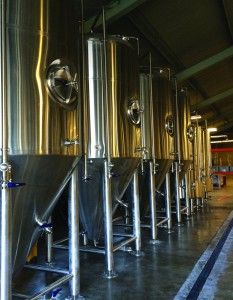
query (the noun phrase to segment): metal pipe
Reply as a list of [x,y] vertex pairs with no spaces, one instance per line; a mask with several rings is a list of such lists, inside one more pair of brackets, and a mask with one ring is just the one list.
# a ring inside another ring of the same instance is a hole
[[187,216],[190,216],[191,212],[190,203],[190,193],[189,188],[190,188],[189,184],[190,186],[189,175],[187,171],[185,174],[185,198],[187,210]]
[[103,195],[104,219],[105,241],[105,249],[106,269],[104,275],[104,277],[109,278],[109,279],[117,276],[114,270],[113,249],[113,244],[112,213],[112,179],[109,174],[109,167],[108,162],[106,159],[104,162],[104,175],[103,182],[104,180],[103,189]]
[[141,252],[141,239],[140,216],[140,211],[139,194],[138,175],[138,171],[137,169],[134,173],[133,177],[132,181],[133,179],[133,231],[135,238],[136,236],[135,245],[135,250],[134,254],[139,257],[142,253]]
[[106,157],[108,162],[108,166],[109,172],[112,165],[111,161],[110,146],[109,121],[109,105],[108,100],[109,96],[108,85],[108,76],[107,57],[107,47],[106,30],[106,26],[105,9],[103,5],[102,11],[103,37],[103,45],[104,61],[104,65],[105,85],[105,109],[106,107],[105,114],[105,126],[106,124],[105,133],[105,137],[106,153]]
[[166,184],[166,213],[168,221],[167,224],[168,231],[171,231],[172,226],[172,222],[171,205],[171,199],[170,182],[170,173],[168,172],[167,171],[165,180]]
[[82,111],[82,118],[83,118],[82,122],[83,126],[81,126],[82,128],[83,144],[84,162],[84,171],[83,180],[87,180],[89,178],[88,171],[88,158],[87,160],[88,154],[88,127],[86,123],[88,119],[88,110],[87,97],[86,76],[87,72],[86,67],[85,46],[84,24],[84,0],[81,0],[81,14],[82,18],[81,22],[81,26],[82,54],[82,103],[81,107]]
[[43,290],[34,296],[33,296],[28,299],[33,300],[37,300],[41,298],[41,297],[45,295],[49,292],[58,287],[59,287],[72,279],[72,275],[70,274],[68,275],[67,275],[59,279],[43,289]]
[[12,300],[12,291],[11,293],[12,285],[12,203],[9,190],[6,185],[8,183],[2,182],[1,199],[1,295],[0,299],[8,300]]
[[0,138],[1,139],[0,143],[2,159],[1,160],[0,171],[2,172],[1,197],[1,295],[0,299],[8,300],[12,299],[12,230],[12,203],[10,195],[10,191],[7,186],[8,180],[9,165],[8,162],[8,136],[7,91],[7,70],[6,47],[6,5],[5,0],[1,0],[0,21],[0,82],[0,115],[1,119]]
[[156,153],[155,149],[156,149],[155,145],[154,130],[155,126],[154,117],[153,107],[154,109],[153,100],[153,89],[152,72],[152,56],[150,52],[149,54],[149,73],[150,71],[149,80],[150,98],[150,112],[151,128],[150,132],[151,140],[151,152],[154,165],[154,170],[155,172],[156,158]]
[[185,212],[186,210],[187,212],[187,207],[185,207],[181,209],[181,213]]
[[68,211],[69,233],[69,271],[72,276],[70,283],[71,297],[80,297],[80,270],[79,247],[79,203],[77,195],[78,195],[78,190],[77,186],[78,178],[78,168],[76,167],[73,171],[71,178],[70,187],[70,192],[68,204]]
[[129,220],[130,222],[129,217],[130,217],[129,214],[129,208],[127,207],[125,207],[125,224],[129,224]]
[[124,219],[124,216],[121,216],[117,217],[113,219],[113,223]]
[[37,265],[27,264],[23,267],[26,269],[36,270],[41,271],[55,273],[66,275],[70,274],[69,273],[69,271],[67,270],[56,268],[45,266]]
[[53,241],[53,246],[56,245],[57,245],[64,242],[70,240],[68,238],[65,238],[58,240],[54,242]]
[[177,221],[179,225],[181,222],[181,207],[180,192],[179,188],[180,184],[179,179],[179,163],[177,162],[175,162],[175,185],[176,201],[176,207]]
[[156,241],[157,237],[157,233],[158,233],[156,224],[157,224],[156,205],[155,185],[155,178],[154,169],[154,165],[152,161],[150,161],[149,164],[149,172],[150,172],[149,176],[150,186],[149,190],[150,194],[150,204],[151,222],[151,241],[152,243]]
[[81,247],[80,248],[80,252],[93,253],[100,254],[104,254],[105,256],[105,252],[106,253],[104,249],[95,248]]
[[135,236],[131,234],[114,233],[113,235],[116,236],[121,237],[125,237],[130,238]]
[[181,149],[180,136],[180,132],[179,115],[179,111],[178,94],[177,81],[175,77],[175,103],[176,119],[176,152],[177,152],[179,167],[181,163]]
[[[48,264],[51,264],[53,259],[53,247],[52,249],[53,243],[53,229],[51,226],[50,230],[47,230],[46,233],[46,238],[47,252],[47,256],[46,260]],[[48,220],[48,223],[52,224],[52,219],[51,216]]]
[[194,212],[194,198],[191,198],[190,201],[191,202],[190,205],[191,214],[195,213]]
[[11,295],[18,298],[27,299],[31,296],[24,294],[18,293],[14,293]]
[[135,236],[133,237],[123,241],[117,245],[114,246],[113,249],[114,252],[118,250],[124,246],[136,240],[138,238]]
[[157,227],[158,227],[163,224],[167,222],[168,220],[168,218],[164,218],[164,219],[157,223]]
[[[114,224],[114,226],[125,227],[133,227],[133,225],[131,224]],[[152,225],[146,224],[141,224],[140,227],[143,228],[149,228],[150,230],[151,226]]]
[[70,248],[68,246],[64,245],[53,245],[54,250],[55,249],[67,250]]

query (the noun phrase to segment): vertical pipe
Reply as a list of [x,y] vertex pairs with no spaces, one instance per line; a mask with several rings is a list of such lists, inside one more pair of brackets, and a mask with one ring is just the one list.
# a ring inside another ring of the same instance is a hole
[[181,222],[181,211],[180,192],[179,190],[180,186],[179,173],[180,169],[181,159],[180,138],[180,129],[179,120],[178,95],[177,82],[175,78],[175,101],[176,121],[176,146],[177,160],[175,163],[175,180],[176,200],[176,205],[177,221],[179,225]]
[[83,179],[86,180],[89,178],[88,171],[88,158],[88,129],[89,127],[87,123],[88,121],[88,110],[87,97],[86,82],[87,72],[86,67],[85,46],[84,25],[84,0],[81,0],[81,14],[82,18],[81,23],[81,46],[82,52],[81,50],[82,56],[82,60],[81,58],[82,66],[82,96],[82,103],[81,108],[82,112],[81,114],[83,127],[82,125],[82,130],[83,142],[84,164],[84,172]]
[[150,204],[151,222],[151,243],[155,242],[157,238],[157,223],[156,206],[156,202],[155,187],[155,183],[154,166],[153,161],[150,161],[149,164],[149,183],[150,189],[149,187],[150,195]]
[[190,203],[191,201],[190,205],[190,209],[192,215],[194,212],[194,199],[192,196]]
[[180,132],[179,115],[179,110],[178,95],[177,82],[175,78],[175,103],[176,119],[176,148],[177,156],[179,165],[180,167],[181,159],[181,149],[180,136]]
[[9,165],[8,164],[8,130],[7,107],[7,69],[6,62],[7,64],[6,53],[6,8],[5,1],[1,0],[0,21],[1,25],[0,26],[0,111],[1,122],[0,127],[1,151],[2,159],[0,169],[2,173],[1,206],[1,295],[0,299],[8,300],[12,299],[12,229],[12,205],[10,196],[10,192],[7,186],[8,178]]
[[[53,259],[53,247],[52,249],[53,243],[53,229],[52,227],[47,231],[46,232],[46,236],[47,252],[47,256],[46,260],[48,264],[51,264]],[[48,219],[48,223],[51,223],[52,222],[52,218],[51,217]]]
[[106,155],[108,163],[108,168],[111,168],[112,164],[111,163],[110,142],[110,133],[109,128],[110,130],[109,113],[109,98],[108,81],[108,77],[107,58],[107,46],[106,29],[105,10],[104,6],[102,9],[102,13],[103,33],[103,44],[104,60],[104,64],[105,88],[105,113],[105,119],[106,123],[105,132],[105,139],[106,151]]
[[128,225],[130,220],[128,219],[130,218],[129,211],[128,207],[125,207],[125,224]]
[[111,178],[109,174],[109,165],[107,160],[105,160],[104,163],[104,179],[103,177],[104,182],[103,186],[104,216],[104,220],[105,242],[105,251],[106,269],[104,275],[104,277],[110,279],[117,276],[114,270],[113,248],[113,238],[112,217],[112,183]]
[[155,126],[154,116],[153,107],[154,107],[153,102],[153,89],[152,66],[152,61],[151,52],[149,55],[149,69],[150,73],[149,80],[150,100],[150,112],[151,128],[150,132],[151,138],[151,151],[152,157],[154,164],[154,170],[155,168],[155,162],[156,158],[155,147],[155,138],[154,140]]
[[76,298],[80,296],[80,271],[79,248],[79,213],[78,190],[77,186],[78,180],[78,170],[76,166],[72,174],[70,185],[70,194],[68,206],[68,211],[69,233],[69,271],[73,276],[70,282],[71,297]]
[[180,192],[179,185],[180,187],[179,174],[179,163],[177,162],[175,162],[175,185],[176,201],[176,213],[178,225],[181,223],[181,205]]
[[1,299],[8,300],[12,300],[12,242],[12,203],[10,198],[10,194],[9,190],[3,182],[2,186],[1,197]]
[[134,236],[136,237],[135,244],[135,248],[134,255],[139,256],[143,255],[142,254],[141,249],[141,232],[140,215],[140,211],[139,194],[138,175],[138,171],[136,170],[133,176],[133,226]]
[[166,215],[168,219],[167,224],[168,231],[170,234],[172,227],[172,220],[171,203],[171,199],[170,182],[170,174],[168,171],[166,174]]
[[189,187],[190,183],[189,178],[189,173],[187,172],[189,172],[188,170],[185,174],[185,197],[187,212],[187,216],[190,216],[191,212],[190,207],[190,195],[189,191],[190,185]]

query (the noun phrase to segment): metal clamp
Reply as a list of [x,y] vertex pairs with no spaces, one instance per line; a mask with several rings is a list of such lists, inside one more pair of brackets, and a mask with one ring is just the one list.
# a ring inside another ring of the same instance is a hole
[[65,146],[69,146],[81,144],[80,143],[78,140],[78,138],[74,138],[76,139],[65,139],[64,144]]

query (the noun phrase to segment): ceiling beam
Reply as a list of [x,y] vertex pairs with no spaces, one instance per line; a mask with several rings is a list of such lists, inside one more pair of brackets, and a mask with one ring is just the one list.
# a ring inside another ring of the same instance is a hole
[[[109,8],[108,9],[106,5],[105,17],[106,23],[111,22],[112,22],[127,14],[134,9],[142,4],[148,0],[118,0],[115,5],[113,5]],[[91,29],[96,20],[97,16],[95,16],[87,20],[84,24],[84,31],[89,33]],[[102,19],[100,15],[95,25],[95,27],[101,26],[102,24]]]
[[206,118],[208,122],[213,122],[218,119],[227,118],[231,117],[232,115],[233,117],[233,109],[229,109],[231,110],[228,110],[224,112],[222,112],[219,114],[208,116],[204,117]]
[[218,132],[221,132],[225,130],[229,129],[233,127],[233,121],[232,120],[230,121],[226,124],[222,126],[221,125],[218,129]]
[[206,99],[197,104],[192,106],[191,109],[195,109],[195,110],[203,108],[219,101],[223,99],[233,95],[233,88],[232,88],[230,89],[229,89],[223,92],[212,97]]
[[218,63],[223,61],[233,56],[233,46],[230,46],[224,50],[200,62],[195,65],[180,72],[176,75],[178,83],[179,82],[181,82],[189,78],[206,69],[213,66]]
[[[181,70],[185,68],[183,64],[162,38],[159,33],[156,29],[145,17],[138,9],[135,10],[126,16],[128,17],[128,18],[135,27],[144,37],[152,46],[155,50],[159,52],[162,57],[167,61],[170,66],[176,70]],[[196,90],[201,94],[203,98],[206,98],[206,93],[195,79],[191,78],[188,80],[189,86],[190,86],[195,90]]]

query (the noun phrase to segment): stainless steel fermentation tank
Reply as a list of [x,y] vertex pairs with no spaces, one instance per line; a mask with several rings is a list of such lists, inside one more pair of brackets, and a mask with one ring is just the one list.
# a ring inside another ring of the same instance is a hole
[[213,185],[211,177],[212,164],[211,147],[210,137],[210,133],[208,130],[207,123],[207,121],[203,130],[203,134],[204,158],[204,169],[205,187],[205,193],[206,193],[205,197],[207,200],[208,196],[208,192],[211,192],[213,189]]
[[210,174],[211,170],[211,154],[210,139],[209,132],[206,125],[203,127],[196,122],[195,123],[195,128],[194,151],[194,163],[195,185],[195,192],[199,205],[201,204],[200,200],[203,201],[206,197],[208,192],[211,191],[212,185]]
[[[12,208],[8,225],[12,227],[12,245],[8,244],[10,252],[12,248],[12,271],[15,276],[24,265],[31,248],[38,238],[46,224],[60,193],[67,182],[81,154],[81,149],[77,142],[81,138],[80,134],[79,101],[77,92],[78,68],[78,43],[76,38],[77,34],[76,18],[77,10],[76,1],[38,0],[17,0],[13,1],[0,1],[4,9],[1,15],[2,28],[1,43],[1,129],[3,154],[6,146],[8,155],[2,155],[2,161],[8,163],[7,177],[3,178],[9,188],[16,185],[13,183],[22,183],[26,186],[11,188]],[[8,243],[8,238],[2,229],[1,239]],[[10,265],[10,261],[5,258],[6,264]],[[3,204],[5,198],[1,198]],[[2,272],[4,266],[2,260]]]
[[[159,68],[156,73],[155,69],[149,74],[140,74],[140,105],[143,112],[142,117],[142,163],[141,167],[142,173],[140,177],[140,181],[142,204],[142,212],[144,215],[150,206],[150,212],[152,235],[152,241],[156,239],[157,231],[156,202],[156,193],[162,194],[159,191],[162,184],[171,167],[174,156],[174,143],[173,139],[174,131],[173,108],[173,95],[174,95],[172,83],[170,79],[170,72]],[[171,226],[169,180],[166,180],[168,186],[166,195],[167,201],[167,205],[166,209],[168,214],[167,220],[169,224],[169,230]]]
[[[127,40],[128,39],[115,36],[109,36],[105,38],[102,36],[93,36],[85,39],[84,52],[84,65],[85,83],[83,96],[84,100],[84,148],[85,155],[80,163],[79,172],[79,180],[80,201],[80,218],[88,239],[97,243],[103,236],[103,224],[105,235],[105,245],[107,239],[106,251],[111,261],[112,241],[112,213],[121,202],[124,192],[135,174],[140,161],[140,153],[139,149],[141,140],[139,98],[139,77],[137,52]],[[107,266],[107,270],[110,275],[113,268],[108,259]]]
[[[176,136],[175,141],[176,147],[176,160],[175,164],[174,173],[172,177],[173,194],[175,198],[176,204],[176,210],[177,220],[179,224],[181,221],[181,214],[185,213],[190,216],[190,205],[191,187],[190,183],[191,173],[191,166],[193,158],[192,149],[193,145],[194,133],[194,128],[191,123],[190,108],[190,100],[187,89],[182,89],[180,90],[176,90],[175,105],[176,127]],[[185,203],[184,207],[182,207],[181,198],[185,199]]]

